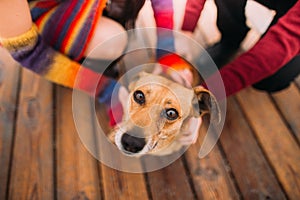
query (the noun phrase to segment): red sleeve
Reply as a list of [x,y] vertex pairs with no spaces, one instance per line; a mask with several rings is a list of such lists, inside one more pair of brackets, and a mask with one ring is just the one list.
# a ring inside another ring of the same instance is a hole
[[182,26],[182,30],[186,31],[190,31],[193,32],[196,26],[201,13],[205,4],[206,0],[187,0],[184,18]]
[[[235,93],[242,89],[259,81],[273,74],[287,63],[300,52],[300,1],[299,1],[272,27],[271,27],[264,37],[255,44],[251,49],[240,56],[235,60],[222,68],[220,71],[221,76],[223,80],[227,96]],[[299,70],[300,72],[300,65]]]
[[173,29],[173,1],[171,0],[151,0],[152,6],[157,27],[165,28],[169,29]]

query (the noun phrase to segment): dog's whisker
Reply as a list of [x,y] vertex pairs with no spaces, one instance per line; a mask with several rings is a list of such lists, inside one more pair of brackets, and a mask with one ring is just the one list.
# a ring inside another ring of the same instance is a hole
[[153,145],[152,149],[153,149],[157,146],[158,142],[158,141]]

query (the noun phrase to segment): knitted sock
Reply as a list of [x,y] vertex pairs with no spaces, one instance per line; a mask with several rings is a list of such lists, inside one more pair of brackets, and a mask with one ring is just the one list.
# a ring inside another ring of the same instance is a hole
[[110,124],[112,126],[119,122],[123,113],[123,111],[118,97],[112,101],[112,92],[115,86],[117,86],[116,91],[117,93],[120,87],[116,81],[92,70],[86,68],[62,54],[56,51],[46,44],[37,32],[37,28],[33,24],[32,28],[25,33],[19,36],[11,38],[0,38],[1,45],[8,50],[14,59],[24,67],[55,83],[68,87],[83,91],[93,96],[95,92],[95,83],[99,82],[96,90],[97,96],[101,102],[106,103],[108,110],[107,109],[108,114],[112,116]]

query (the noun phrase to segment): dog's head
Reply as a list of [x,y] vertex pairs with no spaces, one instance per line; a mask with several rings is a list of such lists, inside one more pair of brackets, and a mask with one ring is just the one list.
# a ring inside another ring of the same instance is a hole
[[200,117],[206,113],[211,113],[210,117],[211,123],[218,123],[220,119],[219,107],[213,95],[207,90],[201,87],[191,88],[187,88],[173,81],[158,75],[141,72],[131,83],[129,86],[130,93],[127,106],[125,112],[122,123],[113,131],[112,135],[117,146],[123,153],[130,155],[142,155],[146,153],[159,154],[163,154],[176,143],[176,139],[184,130],[188,128],[188,122],[191,117]]

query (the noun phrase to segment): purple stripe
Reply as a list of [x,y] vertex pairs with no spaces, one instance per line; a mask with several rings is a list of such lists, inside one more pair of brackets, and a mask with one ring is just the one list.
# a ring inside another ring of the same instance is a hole
[[31,49],[29,50],[20,50],[13,53],[12,54],[13,58],[26,68],[34,72],[42,75],[43,74],[47,73],[48,70],[52,63],[53,63],[55,54],[54,50],[48,47],[48,45],[44,43],[40,36],[39,35],[36,45]]
[[[76,4],[76,6],[72,11],[71,15],[66,19],[68,19],[65,23],[61,33],[60,32],[59,37],[56,43],[55,44],[55,48],[57,49],[61,49],[62,47],[63,41],[65,38],[65,37],[69,30],[71,24],[78,14],[78,10],[79,11],[81,7],[84,2],[84,0],[79,0]],[[62,5],[66,10],[67,8],[70,3],[66,4],[68,5]],[[73,55],[68,52],[65,52],[71,55],[68,55],[72,57]]]
[[171,0],[151,0],[152,6],[153,9],[155,13],[166,12],[173,12],[173,1]]
[[74,59],[78,60],[80,55],[81,55],[84,48],[87,44],[87,42],[88,38],[91,33],[92,28],[92,24],[95,19],[93,18],[95,17],[94,14],[91,14],[86,20],[82,28],[77,36],[73,42],[72,46],[70,50],[70,54],[74,56]]
[[47,8],[41,8],[35,7],[31,9],[31,16],[33,21],[35,21],[42,15],[46,12],[50,10],[48,9],[52,9],[51,8],[45,9]]
[[83,27],[78,34],[73,42],[72,47],[71,45],[70,53],[73,57],[73,59],[78,60],[79,60],[82,58],[78,56],[80,56],[84,50],[84,48],[87,44],[87,42],[88,38],[91,33],[93,21],[97,19],[95,19],[96,10],[100,8],[98,8],[99,2],[99,0],[97,1],[95,1],[90,12],[83,25]]
[[[57,50],[59,50],[60,49],[56,48],[56,43],[55,39],[56,37],[55,33],[57,28],[58,22],[62,21],[61,20],[61,19],[65,13],[64,12],[66,8],[66,7],[60,5],[64,5],[65,4],[64,2],[58,5],[58,6],[52,15],[45,24],[45,25],[42,31],[41,29],[41,34],[43,38],[46,42],[52,46]],[[68,2],[67,0],[66,2]]]

